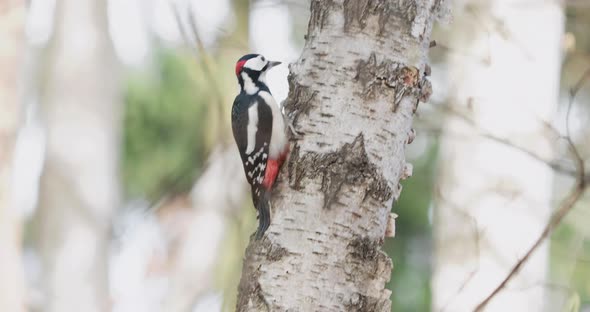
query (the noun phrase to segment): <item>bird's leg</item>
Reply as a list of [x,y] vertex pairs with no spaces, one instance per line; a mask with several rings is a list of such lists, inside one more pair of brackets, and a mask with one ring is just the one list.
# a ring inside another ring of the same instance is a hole
[[286,125],[287,123],[287,128],[288,128],[291,135],[289,137],[294,140],[300,140],[303,138],[303,134],[302,132],[298,132],[295,128],[292,120],[287,117],[284,118]]

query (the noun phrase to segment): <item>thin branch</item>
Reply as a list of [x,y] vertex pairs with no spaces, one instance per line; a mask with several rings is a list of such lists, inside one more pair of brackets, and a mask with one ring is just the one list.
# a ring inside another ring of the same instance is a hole
[[531,256],[540,246],[544,241],[562,221],[564,217],[568,214],[585,192],[586,186],[583,181],[579,181],[569,195],[564,200],[555,214],[553,215],[541,234],[527,252],[513,267],[507,276],[502,281],[475,309],[475,311],[483,311],[483,309],[499,292],[505,288],[508,283],[520,270],[524,264],[528,261]]
[[570,94],[567,112],[566,115],[566,139],[572,153],[577,164],[579,176],[578,178],[584,186],[586,184],[590,181],[586,181],[586,177],[590,175],[585,173],[585,164],[583,159],[581,155],[575,145],[572,139],[570,125],[570,118],[571,109],[574,103],[577,94],[583,85],[590,76],[590,68],[588,68],[581,77],[575,85],[570,90]]
[[584,161],[571,138],[569,118],[572,105],[578,92],[585,81],[590,78],[590,69],[588,69],[570,91],[570,99],[566,116],[566,139],[569,145],[570,150],[576,162],[577,175],[576,184],[567,197],[563,201],[559,208],[553,215],[541,234],[523,257],[513,267],[506,277],[502,281],[475,309],[475,311],[482,311],[496,295],[504,289],[508,283],[520,270],[525,263],[529,260],[531,256],[549,236],[565,217],[572,209],[585,192],[588,184]]
[[[546,165],[555,171],[564,174],[574,177],[578,177],[579,173],[576,169],[553,160],[548,160],[533,152],[528,149],[513,142],[506,138],[499,137],[483,129],[479,128],[473,120],[464,114],[449,106],[444,107],[445,112],[450,113],[459,118],[477,130],[481,136],[494,141],[513,148]],[[590,172],[584,174],[584,181],[589,182],[590,180]]]
[[[186,45],[193,49],[195,54],[200,62],[203,70],[208,79],[210,86],[214,93],[216,99],[219,118],[223,118],[224,113],[223,106],[224,96],[218,83],[213,74],[215,72],[214,65],[212,64],[207,56],[207,52],[198,31],[198,28],[196,24],[196,20],[192,10],[189,10],[188,16],[188,20],[191,32],[195,41],[193,45],[182,22],[180,10],[177,5],[171,2],[170,4],[175,17],[176,23],[182,38]],[[226,127],[223,126],[223,120],[220,120],[219,124],[219,129],[220,137],[225,137]]]
[[474,230],[473,232],[475,247],[475,251],[477,255],[477,262],[474,269],[468,274],[453,295],[450,296],[443,305],[439,312],[445,312],[448,308],[467,286],[480,270],[480,260],[481,256],[480,247],[481,236],[479,226],[477,219],[462,209],[454,202],[444,196],[440,189],[440,186],[437,186],[434,195],[438,202],[443,202],[449,205],[453,211],[461,215],[469,220],[472,225]]

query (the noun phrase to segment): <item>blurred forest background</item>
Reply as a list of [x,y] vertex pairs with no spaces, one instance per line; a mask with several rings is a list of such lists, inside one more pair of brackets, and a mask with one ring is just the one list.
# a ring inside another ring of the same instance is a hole
[[[239,56],[253,51],[287,64],[296,59],[303,47],[309,13],[308,0],[5,0],[0,3],[0,280],[0,311],[96,311],[108,306],[114,311],[233,311],[244,251],[257,223],[231,136],[229,110],[238,90],[233,67]],[[467,79],[457,71],[471,61],[485,68],[501,62],[504,54],[490,53],[498,40],[534,56],[537,52],[555,51],[553,61],[536,65],[549,70],[536,72],[518,62],[509,62],[505,77],[511,86],[525,80],[525,95],[556,87],[545,99],[551,113],[535,115],[554,133],[568,133],[584,160],[590,155],[590,81],[590,1],[570,0],[555,6],[559,17],[528,25],[536,37],[548,39],[530,47],[520,42],[511,27],[493,1],[457,1],[465,7],[456,11],[453,23],[436,26],[431,54],[433,93],[430,103],[420,105],[415,126],[417,137],[406,154],[413,167],[413,176],[403,182],[403,193],[392,209],[397,215],[397,237],[386,240],[384,248],[395,264],[391,280],[393,311],[442,311],[446,309],[433,303],[440,281],[432,282],[437,263],[443,265],[440,238],[445,223],[437,224],[438,199],[449,194],[441,184],[451,163],[457,165],[443,136],[450,126],[447,108],[463,94],[452,91],[455,79]],[[581,197],[541,250],[541,277],[547,311],[590,311],[590,197]],[[539,163],[543,170],[526,171],[529,181],[548,181],[531,192],[547,199],[545,217],[528,216],[539,224],[529,235],[536,237],[575,180],[575,174],[562,173],[577,169],[561,135],[548,135],[549,159],[523,152],[527,163]],[[450,226],[463,229],[474,238],[500,230],[507,245],[527,226],[465,230],[478,220],[474,217]],[[538,100],[524,97],[511,100],[501,98],[487,110],[500,109],[500,119],[492,119],[493,127],[501,129],[511,122],[505,107]],[[268,84],[279,102],[287,96],[287,65],[272,71]],[[489,78],[465,74],[472,83],[486,85],[496,94],[512,94]],[[541,3],[558,1],[512,1],[513,9],[525,15]],[[494,161],[513,162],[494,153],[482,167],[495,168]],[[465,42],[480,36],[484,39],[484,49]],[[472,243],[457,235],[459,250]],[[511,139],[519,128],[500,132]],[[537,75],[546,75],[548,80],[535,86]],[[506,192],[502,187],[489,186],[488,192]],[[481,133],[485,140],[499,140],[488,133]],[[523,169],[517,161],[511,171]],[[576,92],[570,111],[572,87]],[[467,105],[477,107],[477,99]]]

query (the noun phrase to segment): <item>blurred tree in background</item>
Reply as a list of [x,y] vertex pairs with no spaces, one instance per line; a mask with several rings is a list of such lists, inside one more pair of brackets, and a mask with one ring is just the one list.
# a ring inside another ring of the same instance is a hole
[[42,310],[54,312],[79,311],[105,311],[111,308],[108,277],[109,269],[108,260],[112,219],[120,205],[119,160],[122,110],[120,68],[108,30],[107,4],[103,1],[89,0],[60,0],[55,3],[55,24],[43,60],[39,95],[41,119],[46,131],[46,155],[40,183],[39,206],[37,212],[37,236],[42,265],[42,287],[46,295]]
[[14,190],[11,181],[13,174],[14,152],[18,125],[21,118],[22,106],[19,92],[22,81],[20,66],[23,66],[23,53],[25,45],[25,1],[13,0],[6,1],[0,5],[0,260],[0,309],[18,312],[24,311],[25,305],[25,296],[24,273],[22,263],[22,215],[16,208],[13,194]]
[[207,118],[209,111],[214,108],[215,97],[204,74],[195,65],[192,55],[175,54],[171,51],[156,52],[156,77],[147,77],[134,75],[128,79],[125,97],[126,110],[124,122],[125,127],[123,161],[123,177],[128,196],[140,196],[155,201],[167,194],[176,194],[188,192],[198,176],[207,154],[211,147],[206,145],[206,137],[213,135],[208,129],[215,129],[215,125],[218,121]]

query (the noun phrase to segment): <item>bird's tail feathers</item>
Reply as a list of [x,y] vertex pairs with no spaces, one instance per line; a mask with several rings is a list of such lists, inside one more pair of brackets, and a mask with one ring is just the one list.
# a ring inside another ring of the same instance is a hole
[[256,196],[255,203],[255,207],[258,212],[258,216],[259,222],[258,227],[255,238],[257,240],[261,239],[264,234],[269,227],[271,222],[270,209],[270,197],[271,191],[263,188],[262,187],[260,196]]

